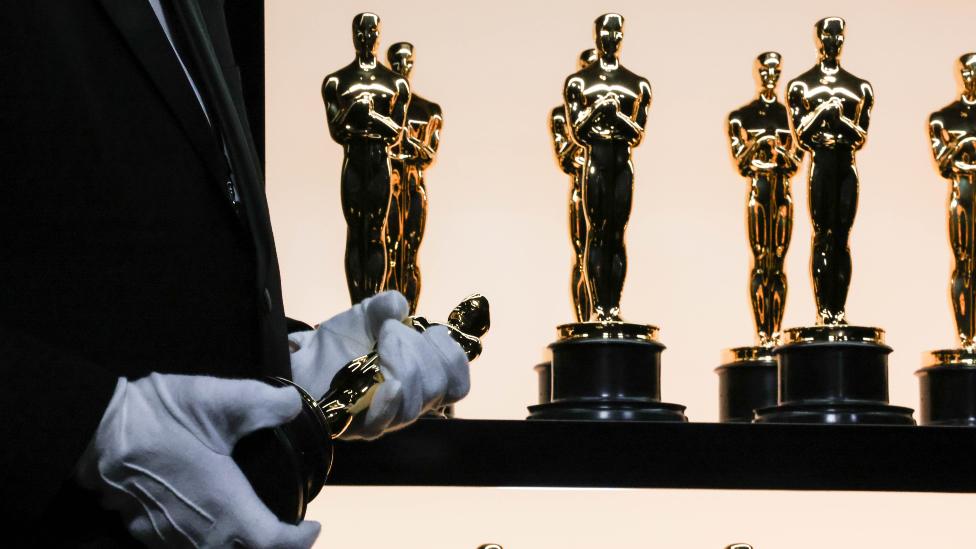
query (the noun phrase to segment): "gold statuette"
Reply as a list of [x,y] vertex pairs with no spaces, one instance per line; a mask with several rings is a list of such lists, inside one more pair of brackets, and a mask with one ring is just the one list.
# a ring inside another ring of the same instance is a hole
[[787,99],[793,126],[800,147],[812,153],[809,181],[809,202],[814,231],[812,269],[819,324],[846,324],[845,307],[851,276],[851,258],[848,240],[856,212],[859,180],[855,164],[855,153],[865,144],[874,98],[871,84],[842,69],[839,60],[844,39],[845,21],[832,16],[819,21],[816,26],[816,35],[819,47],[819,63],[789,83]]
[[552,360],[536,368],[540,373],[540,403],[529,407],[530,419],[561,419],[665,421],[687,421],[682,405],[661,401],[660,362],[664,346],[657,339],[657,327],[622,321],[620,313],[620,301],[627,263],[624,235],[630,213],[634,181],[632,149],[642,141],[651,99],[651,87],[646,79],[629,71],[620,63],[619,52],[623,36],[623,16],[611,13],[595,19],[595,49],[582,52],[578,71],[564,80],[563,105],[551,110],[549,118],[553,146],[561,169],[571,177],[570,226],[576,257],[572,278],[576,322],[557,326],[559,340],[549,345]]
[[976,220],[973,216],[976,210],[976,108],[976,52],[960,56],[958,63],[963,89],[958,99],[930,116],[929,131],[934,159],[941,175],[952,183],[948,204],[949,241],[955,261],[950,284],[950,297],[960,348],[933,351],[926,354],[924,367],[916,372],[920,380],[920,423],[931,425],[957,425],[976,426],[976,314],[973,309],[976,301]]
[[828,17],[815,23],[815,34],[819,51],[819,62],[788,84],[787,102],[794,139],[799,147],[812,153],[809,180],[809,201],[813,230],[812,271],[817,309],[817,325],[784,330],[781,345],[775,348],[778,372],[777,405],[756,410],[756,422],[913,425],[912,409],[889,404],[888,385],[888,354],[893,350],[884,343],[884,331],[879,328],[849,325],[845,309],[851,275],[851,257],[848,240],[856,212],[859,181],[854,157],[866,141],[874,93],[870,84],[841,68],[839,59],[844,41],[845,22],[842,18]]
[[746,219],[753,258],[751,267],[749,289],[756,331],[756,346],[739,347],[727,350],[716,372],[719,376],[719,414],[721,422],[748,422],[754,419],[754,410],[776,405],[777,386],[777,370],[773,348],[780,344],[781,324],[786,302],[787,284],[784,263],[792,232],[793,208],[790,190],[790,179],[796,171],[801,160],[802,152],[797,150],[790,125],[787,108],[777,99],[776,88],[781,72],[781,55],[775,52],[764,52],[757,57],[756,65],[759,87],[758,96],[752,101],[729,114],[728,132],[733,159],[739,173],[750,180]]
[[379,17],[371,13],[361,13],[353,19],[352,28],[357,57],[352,63],[325,78],[321,88],[331,137],[345,149],[341,180],[341,202],[348,228],[345,258],[346,277],[352,303],[356,303],[384,289],[387,275],[388,257],[386,248],[385,229],[392,195],[390,153],[390,147],[398,142],[404,129],[410,97],[409,85],[405,78],[382,65],[376,55],[380,24]]
[[961,347],[970,352],[976,351],[976,315],[973,308],[976,303],[976,239],[974,235],[976,228],[974,189],[976,182],[976,52],[961,56],[959,62],[964,88],[960,98],[930,116],[929,131],[933,155],[941,175],[952,183],[948,212],[950,242],[955,261],[950,287],[950,296]]
[[587,281],[594,317],[601,322],[620,321],[620,301],[627,265],[624,235],[630,213],[634,180],[634,170],[631,158],[632,148],[641,143],[651,100],[651,88],[648,80],[631,72],[620,64],[619,51],[623,35],[623,17],[617,14],[605,14],[595,21],[597,61],[568,77],[564,89],[564,99],[572,140],[586,150],[582,186],[582,202],[587,224],[584,258]]
[[[411,314],[416,312],[421,286],[421,277],[417,259],[419,247],[424,233],[427,214],[427,198],[424,172],[433,162],[438,149],[443,118],[440,106],[412,92],[402,138],[391,150],[392,180],[393,190],[387,225],[387,249],[389,256],[389,265],[386,288],[399,290],[408,299]],[[393,71],[405,79],[409,78],[414,62],[414,47],[411,43],[401,42],[392,45],[388,51],[388,60]]]
[[739,172],[750,180],[751,184],[747,207],[747,225],[753,257],[750,278],[750,295],[759,346],[769,349],[779,343],[781,326],[786,301],[787,285],[784,263],[792,232],[793,208],[790,190],[790,179],[797,169],[802,153],[796,150],[786,108],[776,97],[775,87],[780,75],[781,56],[775,52],[766,52],[757,57],[757,70],[760,82],[759,97],[729,115],[728,128],[732,154]]
[[[563,103],[551,110],[549,125],[558,166],[565,173],[570,176],[571,184],[569,207],[569,221],[571,241],[574,249],[574,263],[571,276],[571,293],[577,322],[587,322],[593,314],[585,272],[585,250],[587,234],[586,216],[583,210],[582,191],[583,170],[586,160],[585,149],[573,141],[570,130],[567,124],[566,108]],[[585,68],[595,62],[597,57],[596,49],[583,50],[579,58],[579,69]]]

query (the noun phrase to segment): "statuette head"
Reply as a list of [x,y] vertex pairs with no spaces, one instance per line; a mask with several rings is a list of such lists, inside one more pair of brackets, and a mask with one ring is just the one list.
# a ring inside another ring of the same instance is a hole
[[606,57],[611,56],[616,57],[619,51],[623,36],[623,28],[624,20],[621,15],[613,13],[609,13],[598,17],[595,21],[595,29],[596,49],[601,57]]
[[968,98],[972,100],[976,100],[976,53],[968,53],[961,56],[958,61],[961,77],[965,92]]
[[828,17],[817,22],[815,26],[816,38],[821,58],[832,59],[839,57],[841,52],[844,40],[844,32],[846,24],[842,18],[836,17]]
[[357,53],[363,56],[367,54],[374,56],[376,55],[377,46],[380,28],[380,19],[376,14],[365,12],[355,16],[352,22],[352,30],[354,43]]
[[583,51],[580,55],[578,61],[578,66],[580,70],[589,66],[598,60],[598,54],[596,48],[591,48]]
[[403,77],[408,78],[413,67],[414,61],[414,46],[407,42],[399,42],[392,45],[388,50],[387,55],[388,61],[392,70]]
[[756,64],[757,71],[763,91],[768,94],[772,94],[780,77],[781,73],[780,67],[781,61],[781,54],[771,51],[762,53],[757,57]]

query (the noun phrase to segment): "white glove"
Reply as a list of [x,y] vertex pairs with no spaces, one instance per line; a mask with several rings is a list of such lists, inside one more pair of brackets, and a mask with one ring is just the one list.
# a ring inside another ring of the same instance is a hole
[[384,322],[391,319],[400,322],[407,318],[409,307],[405,298],[398,291],[387,291],[368,298],[319,325],[316,329],[288,334],[289,341],[296,350],[291,353],[292,380],[315,398],[321,398],[329,388],[334,375],[347,363],[374,350],[380,329]]
[[411,423],[424,413],[440,406],[457,402],[467,395],[470,388],[469,365],[467,357],[460,345],[449,334],[448,327],[435,325],[422,333],[398,321],[388,320],[383,324],[379,334],[378,349],[380,368],[385,380],[376,390],[369,408],[356,416],[343,438],[376,438],[384,433],[401,428]]
[[367,411],[357,416],[342,438],[376,438],[384,433],[407,425],[424,413],[439,406],[455,402],[466,396],[470,387],[469,368],[466,355],[445,326],[435,326],[421,334],[405,324],[409,309],[406,299],[397,291],[387,291],[368,298],[344,312],[321,324],[317,329],[289,334],[289,341],[299,348],[291,354],[293,380],[318,399],[327,391],[336,372],[352,360],[378,349],[381,368],[385,381],[377,390]]
[[236,544],[249,548],[309,548],[320,532],[320,524],[308,520],[296,526],[281,522],[264,505],[230,455],[238,439],[255,430],[285,423],[297,415],[301,408],[300,396],[293,388],[274,388],[258,381],[217,379],[212,377],[154,374],[130,383],[122,377],[92,441],[79,463],[77,476],[82,486],[100,492],[105,508],[120,511],[132,536],[150,547],[228,547]]

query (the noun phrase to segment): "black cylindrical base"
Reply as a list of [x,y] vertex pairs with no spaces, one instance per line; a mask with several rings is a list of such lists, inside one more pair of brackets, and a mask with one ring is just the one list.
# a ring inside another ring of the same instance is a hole
[[551,401],[551,362],[547,361],[536,365],[534,368],[538,376],[538,403],[542,405]]
[[660,354],[666,347],[653,339],[611,339],[581,338],[560,340],[548,346],[552,350],[550,401],[529,407],[529,419],[637,420],[642,421],[686,421],[684,406],[660,402]]
[[302,410],[295,419],[279,427],[262,429],[248,434],[239,440],[231,455],[264,504],[282,521],[296,524],[304,518],[307,505],[319,492],[325,483],[331,467],[333,458],[333,445],[332,438],[321,412],[315,405],[315,400],[298,386],[279,378],[269,378],[267,382],[282,386],[289,385],[296,387],[302,396],[303,404]]
[[920,392],[919,422],[923,425],[956,426],[976,426],[976,366],[966,363],[946,363],[926,367],[915,372],[919,378]]
[[719,422],[752,422],[755,416],[755,410],[777,405],[777,364],[768,360],[747,360],[727,363],[715,369],[719,379]]
[[888,405],[887,358],[891,348],[879,342],[863,341],[797,341],[776,348],[779,376],[779,394],[777,406],[757,410],[756,423],[886,424],[914,425],[911,408]]

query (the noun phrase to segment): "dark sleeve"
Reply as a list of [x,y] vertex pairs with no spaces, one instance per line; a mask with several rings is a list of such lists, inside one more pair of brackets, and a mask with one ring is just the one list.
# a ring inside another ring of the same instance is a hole
[[294,319],[286,317],[286,326],[288,334],[295,332],[312,330],[313,327],[299,320]]
[[8,524],[20,518],[34,519],[48,507],[55,495],[71,477],[78,459],[90,441],[113,394],[118,378],[93,364],[62,353],[52,348],[43,341],[0,325],[0,512]]

